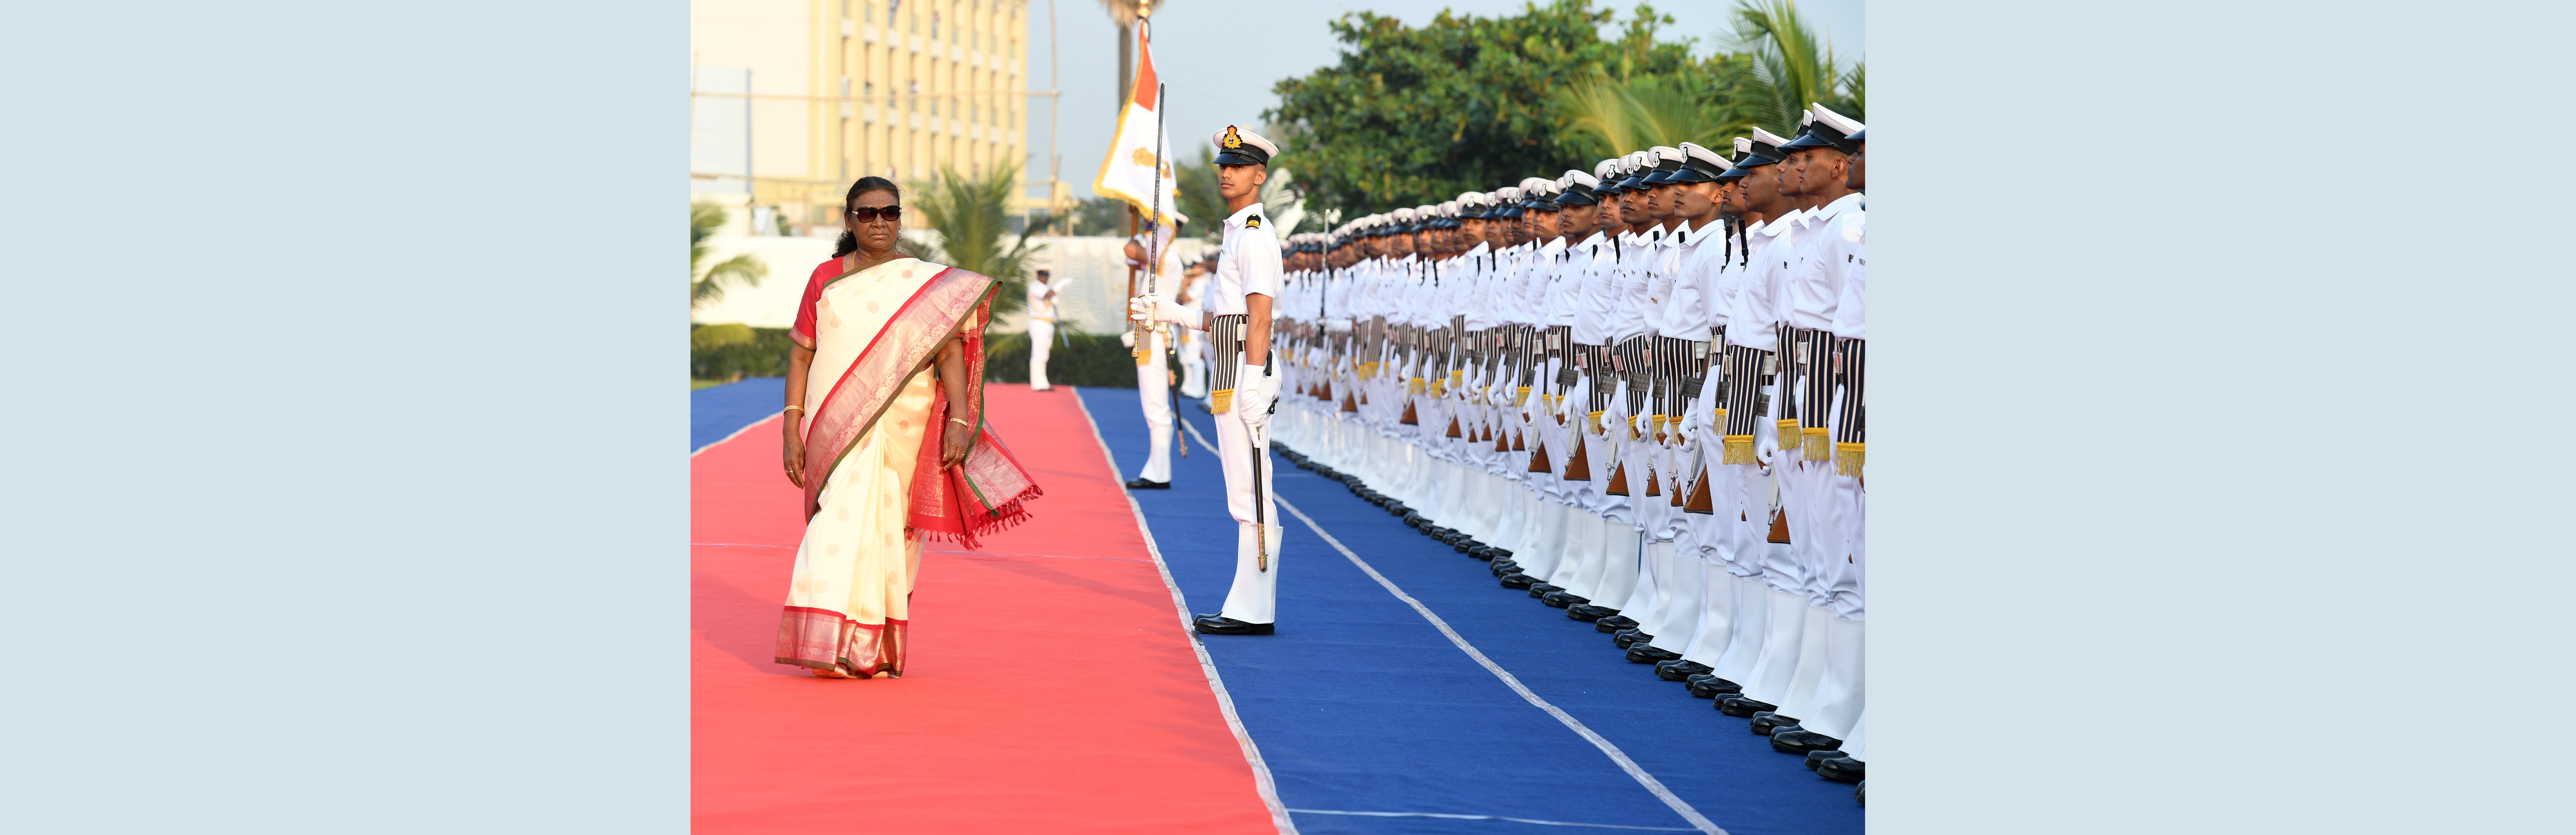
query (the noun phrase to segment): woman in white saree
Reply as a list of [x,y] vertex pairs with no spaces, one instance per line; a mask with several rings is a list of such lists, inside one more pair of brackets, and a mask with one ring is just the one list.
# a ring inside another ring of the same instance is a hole
[[978,535],[1025,520],[1023,502],[1041,493],[983,422],[983,330],[989,323],[991,278],[914,259],[897,251],[901,193],[891,181],[871,176],[854,184],[845,202],[845,232],[837,256],[816,268],[803,295],[794,328],[787,396],[782,462],[790,479],[804,490],[808,529],[799,548],[778,637],[776,662],[804,666],[822,678],[900,677],[904,666],[909,606],[924,538],[947,538],[973,545]]

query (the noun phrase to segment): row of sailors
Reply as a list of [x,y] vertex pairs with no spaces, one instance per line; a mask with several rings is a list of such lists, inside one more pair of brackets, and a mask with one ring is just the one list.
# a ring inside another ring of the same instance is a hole
[[1343,476],[1359,492],[1461,550],[1494,561],[1497,576],[1607,633],[1635,660],[1711,699],[1829,777],[1858,781],[1864,765],[1865,433],[1863,389],[1865,344],[1864,126],[1814,105],[1794,139],[1757,129],[1724,154],[1690,142],[1631,153],[1583,170],[1355,220],[1332,232],[1289,236],[1276,324],[1287,387],[1273,432],[1298,464]]

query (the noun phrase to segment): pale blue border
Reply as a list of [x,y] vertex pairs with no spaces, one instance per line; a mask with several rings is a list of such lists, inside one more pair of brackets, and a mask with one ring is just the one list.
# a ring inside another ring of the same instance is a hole
[[1872,147],[1871,725],[1872,823],[1891,832],[2510,832],[2564,827],[2553,762],[2567,740],[2564,600],[2571,580],[2562,506],[2569,474],[2564,316],[2569,307],[2566,41],[2576,19],[2566,4],[1880,2],[1871,8]]
[[682,2],[465,3],[426,4],[205,3],[43,4],[14,6],[0,32],[0,78],[8,78],[8,269],[6,501],[0,501],[0,631],[8,635],[0,828],[26,832],[681,832],[687,827],[687,479],[680,204],[685,203],[687,8]]

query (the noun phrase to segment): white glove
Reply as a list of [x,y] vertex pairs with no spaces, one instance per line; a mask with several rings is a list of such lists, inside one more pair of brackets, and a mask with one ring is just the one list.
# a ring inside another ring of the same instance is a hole
[[1252,442],[1258,444],[1266,438],[1265,431],[1280,382],[1278,378],[1264,375],[1262,367],[1248,364],[1239,367],[1232,402],[1232,411],[1242,422]]
[[1205,321],[1202,312],[1174,303],[1163,303],[1156,297],[1149,294],[1130,298],[1130,320],[1168,323],[1192,330],[1205,330]]

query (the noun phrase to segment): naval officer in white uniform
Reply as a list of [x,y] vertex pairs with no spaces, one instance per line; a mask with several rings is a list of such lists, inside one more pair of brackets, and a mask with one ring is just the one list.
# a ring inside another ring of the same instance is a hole
[[1216,379],[1210,392],[1229,511],[1238,524],[1238,556],[1234,582],[1219,613],[1197,616],[1192,625],[1201,634],[1273,635],[1281,533],[1269,473],[1267,426],[1282,379],[1270,361],[1272,310],[1283,280],[1279,244],[1258,200],[1268,161],[1279,152],[1274,142],[1231,125],[1214,136],[1220,193],[1232,213],[1224,220],[1222,254],[1199,311],[1161,302],[1149,295],[1130,299],[1131,317],[1210,331]]

